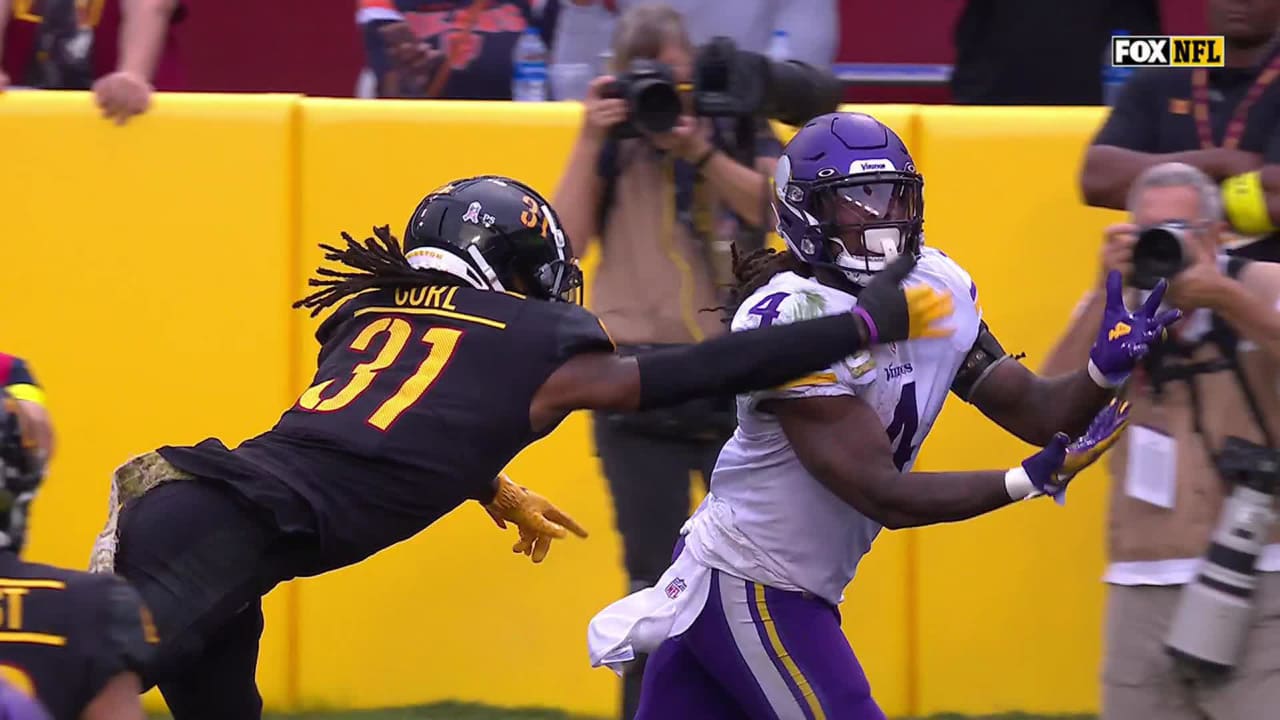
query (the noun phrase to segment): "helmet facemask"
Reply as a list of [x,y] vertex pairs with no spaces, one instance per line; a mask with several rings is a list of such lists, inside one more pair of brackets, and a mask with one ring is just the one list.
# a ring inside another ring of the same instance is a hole
[[918,254],[923,218],[922,179],[914,173],[889,171],[851,175],[826,183],[816,184],[809,192],[808,204],[819,225],[808,235],[820,237],[826,244],[826,255],[831,258],[832,264],[854,283],[863,285],[901,254]]

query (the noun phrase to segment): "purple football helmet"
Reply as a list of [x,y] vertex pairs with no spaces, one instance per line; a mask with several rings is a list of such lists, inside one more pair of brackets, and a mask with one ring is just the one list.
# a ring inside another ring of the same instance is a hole
[[901,253],[918,253],[922,244],[923,206],[923,180],[902,140],[888,127],[868,114],[839,112],[819,116],[806,124],[788,143],[775,171],[773,208],[778,221],[777,229],[792,253],[809,266],[826,266],[839,270],[851,281],[861,286]]

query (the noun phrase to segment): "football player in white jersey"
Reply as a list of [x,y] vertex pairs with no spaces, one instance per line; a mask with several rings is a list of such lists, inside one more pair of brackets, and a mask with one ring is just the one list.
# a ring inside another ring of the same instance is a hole
[[[593,664],[619,668],[649,652],[638,720],[681,718],[819,719],[824,718],[883,719],[859,664],[840,628],[837,605],[879,530],[964,520],[1034,496],[1061,496],[1071,478],[1107,450],[1125,423],[1127,407],[1114,400],[1115,388],[1177,317],[1176,310],[1157,315],[1162,289],[1137,311],[1127,312],[1116,286],[1087,367],[1063,377],[1039,378],[1004,351],[982,319],[975,285],[965,271],[940,251],[923,246],[923,182],[904,144],[892,130],[867,114],[835,113],[812,119],[788,144],[776,172],[774,207],[787,252],[762,251],[740,261],[734,331],[848,311],[856,305],[860,288],[897,256],[910,253],[919,258],[910,280],[928,284],[955,297],[950,336],[885,345],[775,390],[738,396],[739,427],[719,456],[706,499],[684,527],[673,564],[657,585],[618,601],[594,617],[588,635]],[[981,472],[913,473],[910,466],[950,392],[973,404],[1000,426],[1043,449],[1010,469]]]

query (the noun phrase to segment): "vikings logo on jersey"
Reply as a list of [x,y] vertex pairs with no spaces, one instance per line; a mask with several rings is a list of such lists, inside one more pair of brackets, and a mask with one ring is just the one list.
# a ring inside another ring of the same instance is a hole
[[917,253],[922,243],[923,205],[923,181],[901,139],[884,124],[865,114],[835,113],[815,118],[797,133],[778,162],[774,178],[775,192],[774,206],[778,232],[793,253],[810,266],[827,266],[838,270],[854,283],[863,284],[901,253]]

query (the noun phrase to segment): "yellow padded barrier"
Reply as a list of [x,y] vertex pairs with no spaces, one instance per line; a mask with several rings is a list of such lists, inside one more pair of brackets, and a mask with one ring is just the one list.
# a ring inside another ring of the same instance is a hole
[[[295,100],[287,96],[160,96],[151,112],[122,128],[100,119],[87,93],[10,93],[0,95],[0,136],[6,138],[0,185],[0,309],[0,339],[6,351],[27,357],[47,391],[60,445],[47,482],[35,504],[28,559],[85,568],[89,549],[105,517],[110,473],[130,456],[162,444],[193,442],[215,433],[234,443],[271,425],[291,392],[287,384],[291,346],[287,313],[293,234]],[[286,685],[283,625],[277,624],[265,636],[260,663],[261,688],[270,703],[283,703]]]

